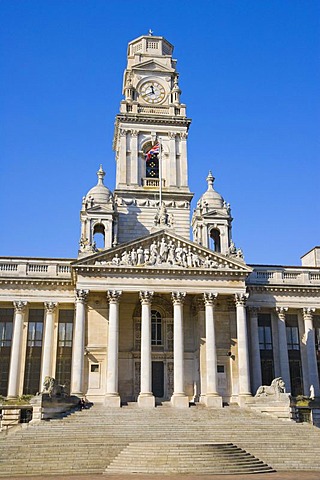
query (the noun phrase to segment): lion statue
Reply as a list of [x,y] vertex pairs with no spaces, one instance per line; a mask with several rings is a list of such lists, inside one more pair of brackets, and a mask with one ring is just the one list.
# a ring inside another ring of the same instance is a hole
[[65,391],[65,389],[66,385],[62,385],[58,384],[57,380],[52,377],[48,376],[46,376],[43,383],[43,389],[42,393],[48,394],[50,397],[57,396],[63,397],[67,395]]
[[270,386],[266,386],[264,385],[259,387],[256,393],[255,397],[260,397],[267,396],[278,395],[281,393],[285,393],[285,383],[282,377],[277,377],[272,381]]

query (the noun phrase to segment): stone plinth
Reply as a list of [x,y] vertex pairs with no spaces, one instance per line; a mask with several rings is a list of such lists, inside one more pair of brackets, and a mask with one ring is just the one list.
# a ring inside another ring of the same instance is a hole
[[189,408],[189,399],[187,396],[181,395],[173,395],[171,398],[171,402],[173,407],[178,408]]
[[223,407],[222,397],[218,395],[205,395],[203,399],[203,403],[208,407],[221,408]]
[[108,407],[115,408],[120,408],[121,406],[121,399],[119,395],[106,395],[104,401],[104,405]]

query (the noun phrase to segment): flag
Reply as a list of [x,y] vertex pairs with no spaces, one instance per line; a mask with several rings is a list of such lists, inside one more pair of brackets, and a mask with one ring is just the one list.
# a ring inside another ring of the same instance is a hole
[[149,160],[153,154],[154,155],[161,153],[160,152],[160,143],[156,143],[146,154],[146,160]]

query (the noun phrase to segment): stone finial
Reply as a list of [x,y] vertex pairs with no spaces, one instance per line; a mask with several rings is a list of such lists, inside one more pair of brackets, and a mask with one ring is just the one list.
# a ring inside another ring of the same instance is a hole
[[208,183],[208,190],[213,190],[213,185],[215,178],[212,174],[211,170],[210,169],[207,177],[206,180]]
[[98,179],[98,185],[104,185],[103,178],[104,180],[105,173],[101,164],[100,163],[100,167],[97,173]]

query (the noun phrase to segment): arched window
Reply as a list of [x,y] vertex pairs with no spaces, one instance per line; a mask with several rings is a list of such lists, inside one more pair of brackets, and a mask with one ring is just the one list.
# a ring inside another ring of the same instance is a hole
[[95,242],[96,248],[101,249],[103,249],[105,246],[105,229],[104,225],[100,224],[96,224],[94,227],[93,232],[93,241]]
[[149,178],[159,178],[159,161],[158,156],[156,153],[155,155],[151,155],[150,159],[147,159],[146,162],[146,177]]
[[215,251],[217,252],[221,252],[220,232],[219,230],[220,229],[214,228],[210,231],[210,248]]
[[156,310],[152,310],[151,313],[151,344],[154,345],[163,345],[162,319],[161,314]]

